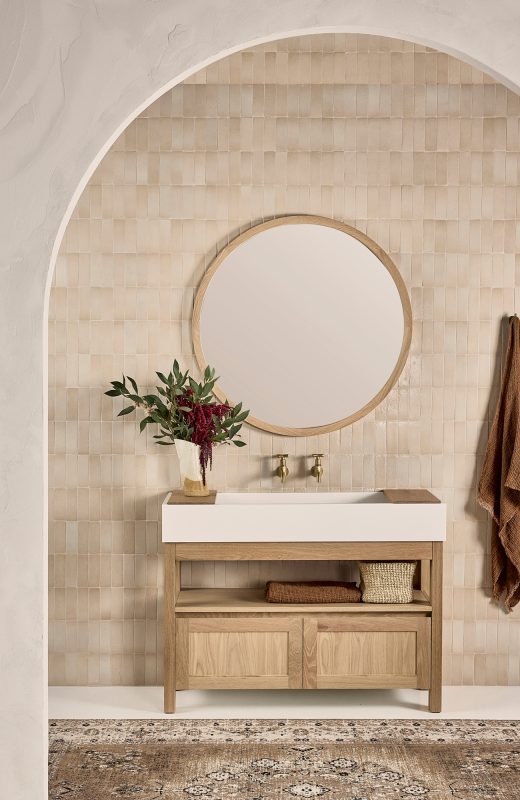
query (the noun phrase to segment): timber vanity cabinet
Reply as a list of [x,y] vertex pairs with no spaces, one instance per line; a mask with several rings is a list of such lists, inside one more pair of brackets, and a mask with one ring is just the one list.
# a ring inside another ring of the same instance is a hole
[[[163,503],[163,537],[165,560],[165,659],[164,712],[174,712],[177,689],[267,689],[416,688],[429,690],[429,711],[441,711],[442,542],[445,538],[445,506],[425,490],[388,491],[367,493],[224,493],[196,500],[172,491]],[[408,604],[274,604],[265,602],[262,589],[182,589],[180,578],[181,561],[253,561],[277,559],[291,561],[316,561],[316,578],[320,578],[318,562],[334,560],[418,560],[414,601]]]

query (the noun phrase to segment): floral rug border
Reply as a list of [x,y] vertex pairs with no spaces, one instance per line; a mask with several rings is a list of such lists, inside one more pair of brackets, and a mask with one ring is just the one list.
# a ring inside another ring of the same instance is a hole
[[359,741],[372,743],[397,742],[417,743],[422,742],[443,743],[455,742],[480,743],[487,742],[520,744],[520,720],[348,720],[338,719],[316,720],[248,720],[239,719],[209,720],[166,720],[162,719],[148,720],[81,719],[77,720],[49,720],[49,744],[68,743],[77,745],[101,743],[109,744],[173,742],[182,743],[220,742],[225,743],[241,742],[264,743],[303,742],[324,743]]

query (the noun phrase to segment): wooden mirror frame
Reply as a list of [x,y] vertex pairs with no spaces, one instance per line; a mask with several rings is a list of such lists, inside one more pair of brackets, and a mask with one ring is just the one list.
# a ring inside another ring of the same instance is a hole
[[[201,314],[206,292],[211,279],[227,256],[243,243],[255,235],[271,228],[293,224],[314,224],[334,228],[356,239],[368,248],[388,270],[398,290],[402,305],[404,322],[402,346],[395,366],[388,380],[375,396],[359,410],[344,418],[324,425],[305,428],[278,426],[250,415],[247,419],[247,424],[277,435],[302,437],[323,434],[337,430],[353,423],[366,415],[381,403],[395,385],[404,367],[409,351],[412,332],[412,310],[406,286],[398,269],[388,254],[364,233],[344,223],[326,217],[311,215],[289,215],[275,218],[252,227],[236,237],[220,251],[207,270],[196,293],[192,318],[192,336],[195,355],[199,368],[203,372],[207,365],[201,341]],[[217,383],[212,391],[220,401],[225,402],[226,395]]]

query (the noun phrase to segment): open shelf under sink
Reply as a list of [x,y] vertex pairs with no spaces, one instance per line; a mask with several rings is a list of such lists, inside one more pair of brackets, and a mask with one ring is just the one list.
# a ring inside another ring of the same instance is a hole
[[431,611],[431,606],[425,594],[418,590],[414,591],[414,602],[407,604],[337,603],[321,604],[287,604],[269,603],[264,600],[264,589],[230,588],[185,588],[180,591],[176,603],[177,613],[239,613],[264,612],[275,613],[286,612],[297,613],[335,613],[348,611],[349,613],[414,612],[426,612]]

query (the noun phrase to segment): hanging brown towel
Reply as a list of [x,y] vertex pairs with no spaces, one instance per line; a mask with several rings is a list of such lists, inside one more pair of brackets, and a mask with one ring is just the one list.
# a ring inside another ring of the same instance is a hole
[[354,582],[322,581],[267,581],[265,595],[266,602],[277,603],[356,603],[361,602],[361,592]]
[[511,318],[509,325],[509,335],[502,382],[499,399],[489,438],[477,495],[478,502],[489,512],[493,519],[491,554],[493,596],[498,601],[503,593],[505,607],[509,612],[520,600],[520,319],[515,316]]

